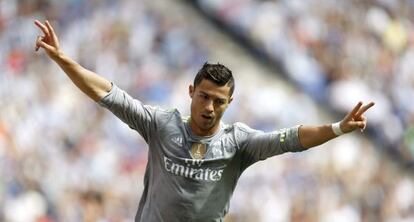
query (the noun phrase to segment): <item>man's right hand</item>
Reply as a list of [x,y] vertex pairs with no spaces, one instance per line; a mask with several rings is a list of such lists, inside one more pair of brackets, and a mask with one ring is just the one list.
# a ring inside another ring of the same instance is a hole
[[37,52],[39,48],[43,48],[49,56],[53,59],[54,59],[59,56],[60,52],[61,53],[58,39],[55,33],[53,28],[47,20],[46,19],[45,24],[44,24],[37,20],[34,21],[35,25],[43,32],[44,36],[38,36],[36,40],[36,45],[35,49]]
[[44,49],[50,58],[54,60],[68,76],[76,86],[88,96],[95,101],[99,101],[109,92],[112,87],[111,82],[91,71],[86,69],[73,60],[62,52],[59,46],[59,42],[57,37],[52,27],[48,21],[43,24],[37,20],[34,21],[35,25],[43,32],[44,36],[38,36],[36,40],[36,45],[35,49],[36,51],[40,48]]

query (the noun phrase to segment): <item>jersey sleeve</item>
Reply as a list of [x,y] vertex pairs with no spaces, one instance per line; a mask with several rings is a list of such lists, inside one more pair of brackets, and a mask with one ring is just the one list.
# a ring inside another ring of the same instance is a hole
[[258,161],[263,160],[276,155],[282,154],[286,152],[298,152],[306,149],[300,144],[298,133],[299,126],[283,129],[277,131],[269,132],[265,132],[257,130],[252,129],[244,124],[240,123],[236,123],[236,139],[238,142],[241,153],[243,164],[246,168],[252,164]]
[[150,138],[151,132],[153,129],[154,119],[156,108],[148,105],[144,105],[138,100],[134,99],[124,91],[119,88],[114,84],[112,84],[112,87],[108,94],[99,101],[98,104],[108,109],[131,128],[135,130],[148,142]]

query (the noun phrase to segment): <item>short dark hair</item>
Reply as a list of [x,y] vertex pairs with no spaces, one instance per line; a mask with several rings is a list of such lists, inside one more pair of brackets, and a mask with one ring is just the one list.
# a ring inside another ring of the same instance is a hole
[[230,88],[229,96],[232,96],[235,87],[234,80],[231,70],[229,69],[225,66],[219,63],[215,64],[209,64],[207,61],[203,66],[198,72],[194,80],[194,87],[195,87],[200,84],[203,79],[207,79],[213,82],[219,86],[223,86],[227,84]]

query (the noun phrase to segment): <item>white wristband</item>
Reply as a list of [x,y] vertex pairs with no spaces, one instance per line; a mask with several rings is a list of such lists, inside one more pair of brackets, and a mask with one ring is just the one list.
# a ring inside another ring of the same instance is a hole
[[339,136],[344,134],[344,133],[340,128],[340,122],[336,122],[338,123],[333,123],[331,126],[333,131],[336,136]]

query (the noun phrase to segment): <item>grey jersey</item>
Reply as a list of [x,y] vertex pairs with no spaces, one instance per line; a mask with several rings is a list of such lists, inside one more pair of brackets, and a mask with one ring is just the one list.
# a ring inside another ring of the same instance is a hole
[[[260,160],[286,152],[294,152],[303,150],[298,138],[298,127],[267,133],[249,128],[246,124],[238,123],[228,125],[221,123],[220,130],[212,136],[202,137],[193,134],[186,119],[182,117],[177,110],[165,110],[145,105],[131,97],[114,84],[111,91],[98,103],[107,108],[130,127],[138,132],[145,140],[149,146],[148,159],[144,180],[145,187],[140,201],[135,221],[155,222],[166,221],[170,222],[195,221],[222,221],[229,208],[229,201],[232,195],[239,177],[247,167]],[[193,159],[190,152],[191,147],[193,143],[205,144],[206,153],[203,159]]]

